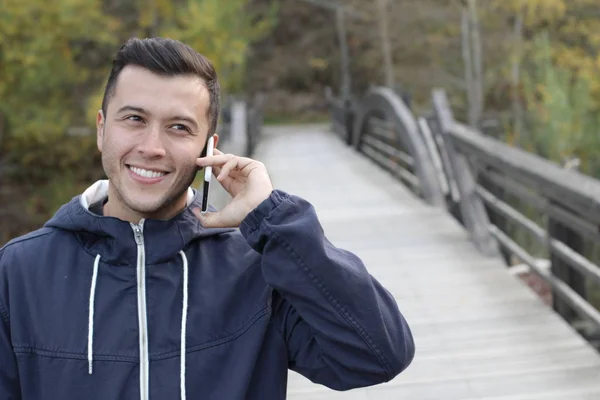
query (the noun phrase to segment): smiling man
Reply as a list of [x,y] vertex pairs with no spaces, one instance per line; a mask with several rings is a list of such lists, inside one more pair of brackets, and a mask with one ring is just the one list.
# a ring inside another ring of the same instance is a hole
[[[97,182],[62,207],[43,228],[7,243],[0,251],[0,399],[138,399],[269,400],[285,399],[288,369],[295,370],[314,382],[341,391],[390,381],[410,364],[415,353],[412,335],[392,296],[370,275],[358,256],[333,246],[324,235],[312,206],[306,200],[274,188],[262,162],[216,151],[213,156],[205,157],[207,139],[215,134],[219,111],[219,86],[215,70],[206,58],[178,41],[156,38],[130,40],[117,52],[97,120],[98,145],[107,179]],[[220,211],[199,214],[201,196],[190,186],[199,168],[210,166],[233,200]]]

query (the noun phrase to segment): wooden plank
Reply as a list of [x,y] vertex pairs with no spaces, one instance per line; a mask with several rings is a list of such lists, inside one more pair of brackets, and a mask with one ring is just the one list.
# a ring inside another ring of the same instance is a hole
[[476,250],[466,231],[443,210],[428,206],[393,177],[361,154],[350,148],[323,127],[309,127],[266,128],[263,140],[257,147],[255,157],[266,163],[276,187],[306,198],[314,205],[327,236],[335,245],[352,251],[362,258],[372,275],[383,283],[396,299],[414,334],[417,350],[414,362],[406,371],[388,383],[347,392],[337,392],[312,383],[294,372],[289,373],[288,398],[294,400],[396,400],[400,399],[463,400],[586,400],[600,398],[600,358],[595,350],[515,276],[510,274],[499,257],[486,257]]

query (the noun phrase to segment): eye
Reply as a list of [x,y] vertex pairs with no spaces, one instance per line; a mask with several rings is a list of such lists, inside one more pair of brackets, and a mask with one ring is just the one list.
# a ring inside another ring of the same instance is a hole
[[143,122],[143,118],[137,115],[130,115],[125,117],[125,120],[128,120],[134,122]]
[[175,130],[185,132],[191,132],[189,128],[185,125],[181,124],[176,124],[172,126]]

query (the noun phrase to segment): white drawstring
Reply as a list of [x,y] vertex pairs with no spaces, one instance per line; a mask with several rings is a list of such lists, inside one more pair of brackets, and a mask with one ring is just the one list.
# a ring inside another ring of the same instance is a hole
[[186,334],[187,320],[188,298],[188,285],[189,275],[188,262],[184,252],[180,250],[180,254],[183,262],[183,300],[182,311],[181,334],[180,367],[180,380],[181,400],[185,400],[186,398],[185,373],[186,367]]
[[93,273],[91,285],[89,303],[89,308],[88,331],[88,372],[91,376],[92,372],[93,352],[93,342],[94,320],[94,312],[95,292],[97,280],[99,262],[101,257],[98,253],[95,259],[93,270]]
[[[186,337],[187,321],[188,299],[188,285],[189,275],[188,260],[183,251],[179,251],[183,262],[183,293],[182,316],[181,328],[180,371],[180,380],[181,400],[186,400],[185,372],[186,370]],[[94,314],[95,294],[97,279],[99,262],[101,257],[97,255],[94,262],[93,273],[90,291],[89,306],[88,335],[88,372],[91,376],[93,370],[92,366],[93,358],[93,342],[94,320]]]

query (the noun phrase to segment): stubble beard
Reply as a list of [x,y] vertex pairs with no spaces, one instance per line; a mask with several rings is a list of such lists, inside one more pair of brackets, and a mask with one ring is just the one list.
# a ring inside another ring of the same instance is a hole
[[[141,203],[137,201],[129,195],[127,195],[123,187],[123,183],[121,179],[115,180],[112,172],[116,172],[109,166],[115,163],[106,159],[103,154],[102,161],[104,170],[112,188],[112,192],[117,203],[126,210],[133,212],[143,218],[157,218],[162,219],[161,217],[166,214],[175,212],[176,214],[184,209],[186,203],[184,200],[181,209],[173,210],[174,205],[181,201],[181,199],[187,197],[187,190],[194,181],[197,170],[195,166],[185,170],[174,186],[170,187],[161,197],[150,203]],[[128,169],[124,165],[123,168]]]

